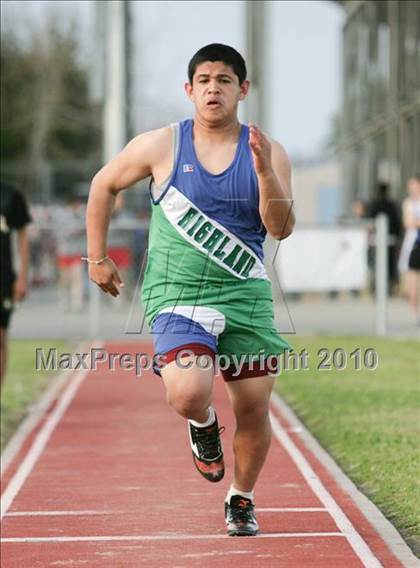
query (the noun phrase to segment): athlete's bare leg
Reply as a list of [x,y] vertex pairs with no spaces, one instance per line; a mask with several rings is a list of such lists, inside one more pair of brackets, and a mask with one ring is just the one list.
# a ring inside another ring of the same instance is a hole
[[161,371],[166,390],[167,403],[179,414],[184,417],[198,422],[203,423],[208,419],[208,408],[211,403],[214,378],[214,368],[205,369],[198,367],[195,362],[196,356],[182,357],[182,364],[183,366],[190,362],[193,363],[189,369],[181,368],[175,360],[164,367]]
[[236,418],[237,426],[233,442],[233,446],[235,462],[233,484],[236,489],[246,492],[252,491],[265,461],[271,443],[271,425],[269,417],[269,401],[275,378],[267,376],[239,380],[225,383],[233,408]]
[[59,268],[58,291],[58,301],[61,308],[67,310],[69,307],[69,298],[70,276],[70,270],[68,266]]
[[7,329],[3,328],[0,328],[0,358],[1,356],[0,365],[0,385],[2,384],[5,376],[7,357]]

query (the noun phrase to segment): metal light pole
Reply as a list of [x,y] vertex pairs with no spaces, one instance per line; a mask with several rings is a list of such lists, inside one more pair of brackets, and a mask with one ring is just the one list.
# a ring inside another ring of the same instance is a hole
[[254,122],[265,131],[267,128],[267,99],[268,93],[264,93],[264,73],[267,65],[266,48],[266,44],[268,33],[268,2],[262,0],[257,2],[250,1],[245,2],[246,40],[246,50],[245,57],[248,69],[248,76],[251,82],[251,87],[245,103],[245,108],[246,120]]
[[104,162],[108,162],[123,148],[127,141],[126,108],[127,104],[126,81],[127,73],[126,64],[127,60],[126,45],[126,36],[128,8],[128,2],[117,0],[111,0],[104,3],[106,14],[105,47],[105,89],[103,127],[104,127],[103,152]]
[[385,336],[387,332],[387,311],[388,289],[388,217],[384,214],[379,214],[375,221],[375,279],[376,301],[376,323],[375,328],[377,336]]
[[[127,118],[128,98],[127,94],[128,62],[128,50],[127,33],[129,17],[129,1],[109,0],[105,2],[96,2],[98,29],[97,44],[99,48],[99,59],[98,64],[99,78],[94,85],[102,91],[103,111],[103,162],[106,163],[122,150],[127,141]],[[100,331],[100,303],[101,299],[99,287],[91,286],[90,291],[89,316],[89,331],[90,337],[97,338]]]

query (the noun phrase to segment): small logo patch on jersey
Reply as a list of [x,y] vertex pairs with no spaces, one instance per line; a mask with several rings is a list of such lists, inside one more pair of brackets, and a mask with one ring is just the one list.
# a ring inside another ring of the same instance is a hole
[[184,164],[183,167],[183,172],[185,173],[189,173],[194,171],[194,166],[191,164]]

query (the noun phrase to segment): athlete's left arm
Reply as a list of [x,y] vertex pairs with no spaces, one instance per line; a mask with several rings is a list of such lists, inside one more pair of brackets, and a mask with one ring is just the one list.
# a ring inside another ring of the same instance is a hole
[[14,301],[21,301],[27,296],[29,263],[30,255],[30,249],[28,231],[26,226],[25,226],[17,230],[17,236],[19,261],[20,268],[17,277],[14,282],[13,291]]
[[293,203],[291,185],[291,168],[289,159],[283,147],[277,141],[270,141],[255,125],[250,125],[250,133],[249,142],[253,156],[255,169],[257,176],[260,196],[259,205],[260,216],[265,227],[272,237],[279,240],[284,239],[292,233],[295,222],[295,218],[292,208]]

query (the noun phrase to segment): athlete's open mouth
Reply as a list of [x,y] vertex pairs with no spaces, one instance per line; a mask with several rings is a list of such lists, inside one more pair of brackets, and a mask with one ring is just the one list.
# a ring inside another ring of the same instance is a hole
[[212,107],[216,107],[221,106],[221,105],[220,101],[214,100],[210,101],[209,101],[205,104],[208,106]]

